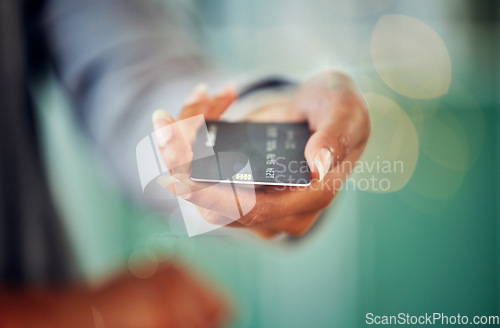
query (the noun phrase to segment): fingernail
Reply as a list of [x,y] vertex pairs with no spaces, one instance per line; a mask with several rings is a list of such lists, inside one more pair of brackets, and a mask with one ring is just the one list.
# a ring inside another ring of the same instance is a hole
[[332,165],[333,160],[333,155],[331,151],[329,149],[325,148],[321,148],[320,150],[315,157],[314,162],[319,173],[319,181],[322,181],[323,179],[330,170]]
[[166,111],[162,109],[158,109],[153,113],[152,118],[153,123],[158,122],[158,120],[165,120],[169,122],[170,123],[174,121],[174,120]]
[[192,92],[188,98],[187,103],[187,105],[195,103],[199,101],[204,97],[206,96],[208,91],[208,86],[204,83],[200,83],[202,84],[197,85]]

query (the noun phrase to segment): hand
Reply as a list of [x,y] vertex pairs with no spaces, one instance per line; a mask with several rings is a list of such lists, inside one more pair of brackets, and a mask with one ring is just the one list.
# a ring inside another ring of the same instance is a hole
[[201,328],[222,327],[227,320],[229,312],[228,307],[219,294],[205,285],[200,279],[173,265],[164,265],[150,278],[142,279],[126,274],[116,278],[97,290],[91,291],[85,288],[76,288],[22,291],[3,291],[0,298],[0,325],[5,328],[14,327],[60,328],[65,327],[86,328],[95,327],[118,328],[158,328],[171,327],[188,328],[197,327]]
[[[249,212],[240,218],[234,216],[232,205],[234,198],[232,187],[227,185],[195,182],[189,178],[190,166],[193,156],[191,147],[197,129],[203,122],[200,113],[207,119],[218,119],[227,108],[236,98],[235,90],[228,89],[211,99],[204,88],[196,89],[181,114],[178,123],[164,111],[157,111],[153,118],[156,138],[160,147],[165,164],[171,171],[172,178],[168,183],[164,184],[166,188],[195,204],[207,221],[218,224],[249,228],[264,237],[273,237],[283,232],[293,235],[300,235],[308,231],[325,207],[330,203],[364,149],[369,133],[370,127],[367,109],[349,78],[339,73],[331,72],[322,75],[304,84],[297,94],[296,98],[287,103],[283,103],[266,106],[249,115],[245,119],[265,121],[302,120],[307,119],[313,133],[306,147],[305,156],[311,170],[311,185],[307,187],[262,187],[246,192],[238,192],[238,201],[241,207],[252,208]],[[197,117],[196,124],[182,125],[182,119]],[[351,165],[338,165],[345,162]]]
[[146,328],[181,327],[187,328],[196,327],[201,328],[222,327],[227,321],[229,314],[229,308],[220,294],[208,286],[198,278],[186,271],[171,264],[164,265],[151,278],[143,279],[137,278],[129,274],[125,274],[106,285],[93,295],[92,304],[101,314],[105,323],[105,327],[113,328],[142,327]]

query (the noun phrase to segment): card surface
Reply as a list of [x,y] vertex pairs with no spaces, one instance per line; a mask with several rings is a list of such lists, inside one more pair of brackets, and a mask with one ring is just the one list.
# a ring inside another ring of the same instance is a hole
[[310,136],[310,131],[306,122],[294,123],[267,123],[208,121],[198,131],[193,149],[194,155],[191,172],[191,177],[193,181],[237,183],[265,185],[305,186],[310,184],[310,171],[304,156],[305,146]]

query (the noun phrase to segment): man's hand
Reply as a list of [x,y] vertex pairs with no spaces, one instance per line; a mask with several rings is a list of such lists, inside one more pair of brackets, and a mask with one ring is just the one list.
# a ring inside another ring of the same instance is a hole
[[[236,92],[229,87],[212,99],[207,93],[205,87],[199,87],[195,89],[177,122],[164,111],[156,111],[153,117],[155,134],[164,162],[171,172],[170,181],[162,183],[166,188],[194,204],[207,221],[218,224],[227,224],[234,227],[247,227],[264,237],[273,237],[283,232],[293,235],[301,235],[309,230],[324,209],[333,199],[364,149],[370,130],[368,113],[365,105],[350,79],[341,73],[331,72],[319,76],[303,85],[290,102],[265,106],[246,116],[246,120],[271,122],[308,120],[312,135],[306,146],[305,156],[311,170],[311,185],[307,187],[277,187],[267,186],[245,191],[238,191],[238,202],[242,208],[252,208],[249,212],[240,218],[234,218],[234,194],[230,185],[195,182],[190,179],[190,164],[193,158],[192,146],[197,129],[203,122],[203,116],[208,120],[218,119],[237,97]],[[190,118],[191,125],[182,125],[182,119]]]

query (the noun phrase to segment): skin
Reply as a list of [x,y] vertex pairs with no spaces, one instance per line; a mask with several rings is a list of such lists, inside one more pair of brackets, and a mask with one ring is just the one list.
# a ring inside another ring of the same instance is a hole
[[[145,279],[137,278],[127,273],[114,278],[100,287],[93,289],[77,286],[67,288],[38,289],[34,288],[25,291],[12,289],[0,290],[0,326],[7,328],[21,327],[52,328],[66,327],[85,328],[102,327],[96,323],[101,320],[106,328],[164,328],[175,327],[186,328],[197,327],[201,328],[222,327],[227,321],[230,313],[228,305],[221,294],[210,288],[198,277],[176,266],[172,262],[161,266],[154,275]],[[99,320],[94,321],[94,313],[98,313]]]
[[[241,207],[252,210],[240,217],[234,213],[234,195],[231,185],[194,182],[189,178],[193,154],[192,147],[198,127],[206,120],[218,120],[232,102],[238,98],[236,92],[228,87],[213,98],[204,90],[195,90],[187,104],[176,121],[164,111],[154,116],[153,125],[163,159],[172,177],[166,188],[197,206],[198,210],[208,222],[217,224],[248,228],[264,238],[271,238],[283,233],[298,236],[307,232],[314,224],[321,213],[332,201],[364,149],[370,132],[370,123],[367,107],[348,76],[338,72],[327,72],[316,77],[302,85],[295,97],[288,102],[273,104],[258,109],[246,117],[245,120],[267,122],[299,121],[307,120],[312,134],[306,146],[305,157],[311,170],[311,186],[301,188],[268,186],[238,191],[238,201]],[[330,161],[324,162],[325,173],[321,174],[317,159],[321,149]]]

